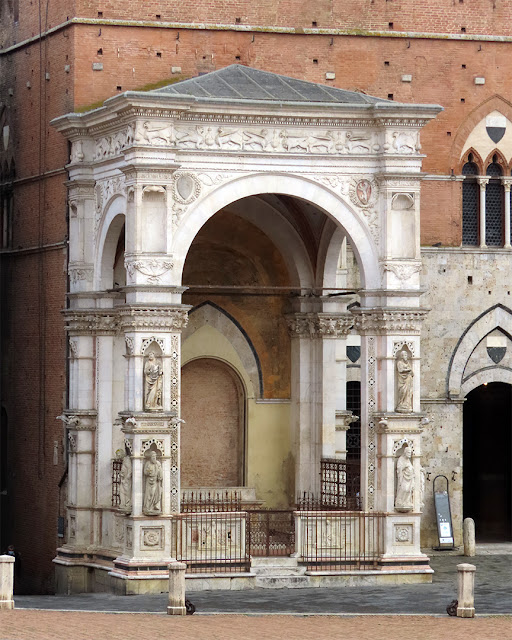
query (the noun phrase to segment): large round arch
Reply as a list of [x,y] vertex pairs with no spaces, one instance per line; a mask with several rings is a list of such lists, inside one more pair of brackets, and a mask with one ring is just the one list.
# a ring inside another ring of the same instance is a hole
[[95,258],[94,281],[95,290],[105,290],[114,287],[113,272],[113,268],[120,234],[126,221],[126,199],[120,195],[116,195],[110,201],[105,209],[98,232],[97,251]]
[[181,276],[188,250],[200,228],[216,213],[234,202],[243,198],[265,194],[276,194],[289,196],[304,200],[315,206],[342,227],[353,249],[360,269],[362,285],[367,288],[374,289],[380,288],[381,282],[377,251],[367,226],[358,213],[353,209],[337,194],[323,185],[303,177],[286,174],[261,174],[261,173],[237,178],[221,185],[196,202],[183,217],[180,225],[173,238],[172,252],[175,260],[175,274]]

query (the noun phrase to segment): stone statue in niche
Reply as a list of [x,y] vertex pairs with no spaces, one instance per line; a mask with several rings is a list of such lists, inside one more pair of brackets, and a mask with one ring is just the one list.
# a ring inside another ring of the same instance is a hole
[[409,353],[404,349],[399,352],[396,366],[397,372],[397,402],[395,411],[399,413],[409,413],[413,412],[413,378],[414,374],[412,368],[412,364],[409,358]]
[[396,486],[395,509],[398,511],[409,511],[413,509],[414,473],[413,465],[411,460],[412,454],[412,450],[410,446],[406,446],[403,450],[402,454],[398,457],[396,468]]
[[143,469],[144,488],[143,501],[143,513],[146,515],[157,515],[162,513],[162,481],[163,479],[162,466],[155,451],[151,451],[149,458],[145,461]]
[[120,472],[120,507],[122,510],[129,511],[131,510],[132,478],[132,463],[130,455],[125,455],[122,464]]
[[150,351],[144,365],[144,410],[149,411],[159,411],[163,410],[163,372],[160,360],[156,356],[154,351]]

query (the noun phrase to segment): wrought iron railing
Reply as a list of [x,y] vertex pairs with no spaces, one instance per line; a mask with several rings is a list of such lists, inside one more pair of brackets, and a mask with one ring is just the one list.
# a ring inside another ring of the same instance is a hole
[[252,510],[248,512],[248,543],[250,555],[255,557],[288,556],[295,552],[295,520],[294,511],[290,510]]
[[121,474],[121,470],[123,462],[123,458],[117,458],[112,461],[112,506],[118,508],[119,508],[121,503],[120,494]]
[[187,563],[187,573],[232,573],[249,571],[250,563],[247,539],[248,532],[247,521],[247,513],[234,511],[222,512],[203,511],[194,513],[182,513],[174,517],[176,532],[176,558],[180,561]]
[[187,513],[214,512],[238,512],[242,511],[242,499],[239,491],[229,490],[220,491],[194,492],[187,493],[182,497],[181,504],[181,513]]
[[366,570],[376,568],[384,549],[384,532],[385,514],[356,511],[300,511],[297,518],[298,553],[304,563],[310,571],[329,571]]

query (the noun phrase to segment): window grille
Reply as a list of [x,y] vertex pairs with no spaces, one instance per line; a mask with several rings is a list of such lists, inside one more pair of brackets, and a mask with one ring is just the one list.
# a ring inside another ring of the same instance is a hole
[[478,168],[475,163],[469,162],[464,165],[462,172],[466,177],[463,183],[462,190],[462,208],[463,212],[462,245],[478,245],[479,240],[478,225],[479,186],[475,177],[478,173]]
[[485,225],[486,229],[485,238],[485,242],[487,246],[503,246],[504,242],[503,233],[503,187],[499,179],[502,174],[501,167],[495,161],[488,166],[486,173],[491,179],[486,187],[486,220]]

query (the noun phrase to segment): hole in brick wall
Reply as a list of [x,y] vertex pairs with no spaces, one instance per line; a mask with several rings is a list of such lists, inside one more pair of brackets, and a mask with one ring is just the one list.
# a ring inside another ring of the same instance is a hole
[[122,90],[122,86],[118,85],[116,88],[117,91],[121,91]]
[[103,13],[102,11],[98,11],[97,16],[98,18],[102,18],[103,17]]
[[473,278],[472,276],[468,276],[467,279],[468,284],[473,284]]
[[162,58],[160,57],[162,57],[162,53],[160,52],[156,52],[156,57]]
[[97,55],[99,56],[103,55],[103,53],[102,48],[101,48],[97,50]]
[[393,93],[389,93],[387,97],[388,97],[389,100],[393,100],[394,96]]
[[466,33],[466,29],[465,27],[461,27],[461,31],[462,33]]
[[491,295],[493,293],[490,291],[488,291],[488,295]]
[[460,101],[461,103],[465,103],[465,98],[461,98]]
[[394,28],[394,24],[393,22],[389,22],[388,25],[389,28],[392,29]]
[[466,64],[462,64],[461,67],[462,69],[466,69]]
[[463,4],[464,2],[464,0],[459,0],[459,4]]
[[236,57],[235,55],[235,59],[238,61],[242,60],[241,59],[241,56],[237,55]]
[[238,17],[235,19],[235,23],[237,24],[240,24],[241,23],[241,19],[242,18]]
[[451,137],[451,131],[447,131],[447,136],[450,137]]
[[156,19],[159,19],[157,20],[161,19],[161,14],[156,14]]
[[318,64],[318,59],[313,59],[313,64]]
[[316,21],[312,21],[312,27],[317,27],[317,23]]
[[384,61],[384,65],[386,66],[390,66],[390,62],[388,61]]

